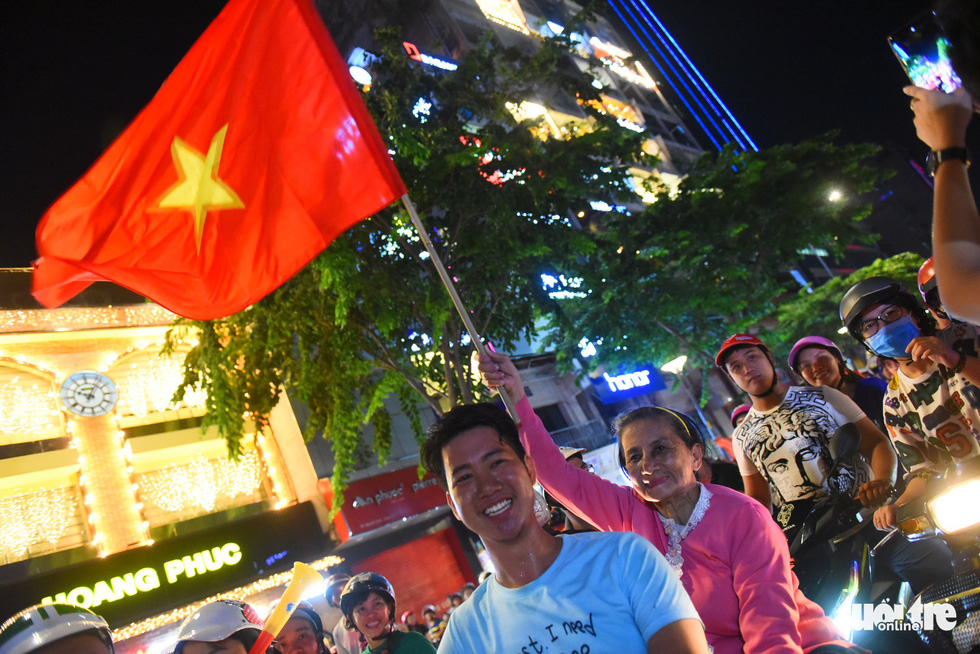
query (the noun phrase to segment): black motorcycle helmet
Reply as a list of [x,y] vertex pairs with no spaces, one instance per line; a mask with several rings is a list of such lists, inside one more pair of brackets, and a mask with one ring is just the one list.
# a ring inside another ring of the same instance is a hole
[[840,319],[849,332],[858,342],[865,343],[860,329],[859,318],[866,309],[877,304],[890,303],[907,308],[923,335],[932,335],[936,328],[936,321],[924,311],[914,294],[899,281],[888,277],[871,277],[856,284],[844,294],[840,304]]
[[346,628],[355,629],[353,613],[355,607],[364,601],[370,593],[376,592],[383,598],[388,605],[389,622],[394,623],[395,619],[395,595],[393,587],[385,577],[377,573],[369,572],[364,572],[356,575],[349,580],[342,593],[340,601],[340,608],[345,618]]

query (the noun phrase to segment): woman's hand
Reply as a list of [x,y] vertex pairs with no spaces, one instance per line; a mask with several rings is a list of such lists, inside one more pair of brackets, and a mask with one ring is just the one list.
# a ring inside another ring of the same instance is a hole
[[889,504],[878,509],[874,515],[873,522],[876,528],[883,531],[887,531],[897,526],[896,515],[896,504]]
[[488,351],[486,355],[479,355],[479,368],[484,384],[488,387],[495,390],[502,387],[507,393],[511,400],[515,404],[525,396],[524,388],[519,373],[511,360],[505,354]]

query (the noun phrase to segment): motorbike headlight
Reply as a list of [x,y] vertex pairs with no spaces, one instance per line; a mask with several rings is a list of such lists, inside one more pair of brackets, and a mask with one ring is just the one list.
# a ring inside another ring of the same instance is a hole
[[954,534],[976,525],[980,524],[980,504],[977,500],[980,495],[980,480],[973,479],[946,489],[928,503],[929,511],[933,517],[937,527],[943,532],[949,534]]
[[858,563],[854,561],[851,568],[847,585],[842,592],[830,616],[840,633],[846,640],[850,640],[854,632],[853,613],[854,602],[858,591],[859,581]]

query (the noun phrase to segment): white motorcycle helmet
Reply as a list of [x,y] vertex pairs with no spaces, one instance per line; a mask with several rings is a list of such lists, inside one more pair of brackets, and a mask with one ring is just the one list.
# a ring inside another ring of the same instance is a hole
[[38,604],[22,611],[13,616],[0,626],[0,654],[26,654],[65,638],[90,632],[104,641],[110,653],[114,651],[110,629],[106,621],[100,616],[84,608],[68,604]]
[[175,653],[180,654],[182,645],[187,642],[216,642],[235,637],[242,641],[247,652],[262,629],[263,623],[254,609],[247,603],[232,599],[223,599],[206,604],[185,619],[179,628],[176,637]]

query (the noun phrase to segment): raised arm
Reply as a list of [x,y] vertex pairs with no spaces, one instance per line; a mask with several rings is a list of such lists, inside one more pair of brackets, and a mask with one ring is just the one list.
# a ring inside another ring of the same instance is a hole
[[[975,291],[980,285],[980,218],[967,174],[967,164],[954,160],[939,166],[934,178],[933,254],[943,305],[950,314],[970,322],[980,322],[980,305]],[[903,91],[911,97],[917,135],[932,151],[966,146],[966,132],[973,113],[973,100],[965,89],[961,88],[950,94],[908,86]]]
[[634,510],[651,511],[636,499],[628,488],[614,484],[568,463],[527,400],[519,373],[508,357],[500,353],[489,353],[487,357],[481,357],[479,367],[485,384],[492,389],[503,387],[515,403],[521,423],[520,432],[522,442],[535,465],[539,481],[545,489],[561,503],[603,531],[632,531],[633,523],[632,515]]

